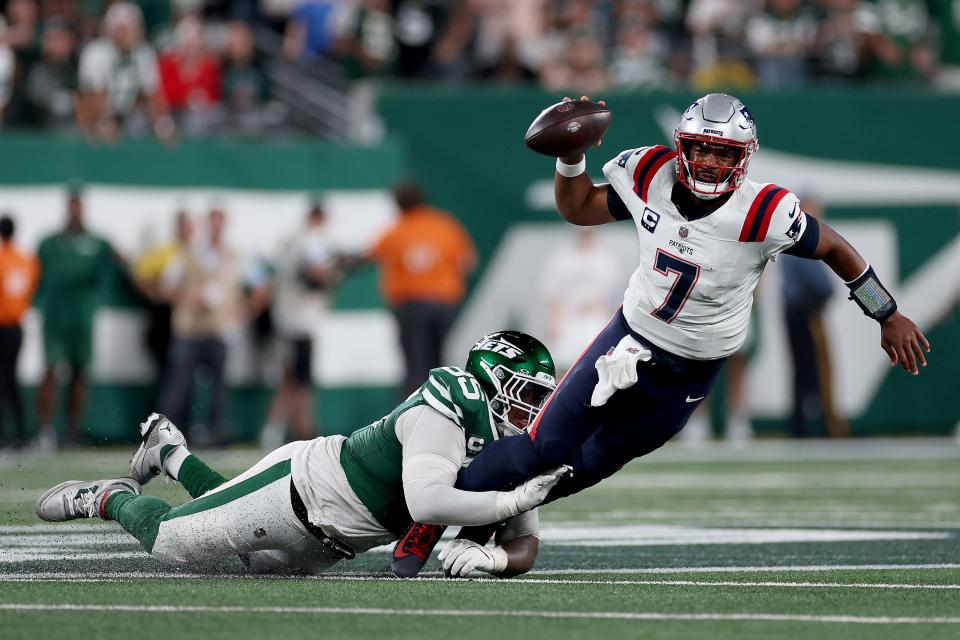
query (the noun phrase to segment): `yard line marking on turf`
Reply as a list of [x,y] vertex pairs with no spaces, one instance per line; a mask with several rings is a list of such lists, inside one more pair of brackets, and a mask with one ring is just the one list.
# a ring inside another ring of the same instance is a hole
[[891,489],[960,488],[960,476],[949,471],[935,472],[916,472],[900,474],[890,474],[870,470],[834,472],[817,476],[805,471],[761,471],[742,473],[678,472],[659,470],[617,475],[604,480],[604,489],[695,489],[699,491],[711,491],[736,489],[750,491],[767,491],[773,489],[794,489],[801,488],[805,490],[830,489],[841,486],[847,489],[874,489],[879,486]]
[[[497,579],[478,575],[472,579],[502,583],[554,585],[688,586],[697,587],[752,587],[866,589],[901,590],[960,590],[960,584],[910,583],[828,582],[766,581],[655,580],[580,580],[574,579],[522,578]],[[83,573],[30,573],[0,574],[0,583],[38,582],[43,583],[77,583],[118,582],[127,579],[191,579],[296,580],[340,581],[402,581],[394,576],[377,573],[364,575],[335,574],[308,576],[284,576],[243,574],[161,573],[140,572],[91,574]],[[450,579],[442,577],[435,572],[427,572],[418,581],[445,581]]]
[[[937,532],[851,529],[710,527],[679,525],[554,525],[541,526],[540,540],[558,546],[583,547],[627,547],[762,544],[823,542],[854,542],[900,540],[943,540],[955,537],[952,532]],[[370,549],[371,553],[391,553],[393,545],[384,545]]]
[[647,585],[670,586],[723,587],[779,587],[802,588],[854,588],[898,590],[903,589],[960,590],[960,584],[896,584],[874,583],[842,583],[834,582],[828,583],[806,582],[774,581],[749,582],[745,581],[701,581],[679,580],[571,580],[530,578],[526,579],[505,579],[489,578],[498,582],[546,584],[572,584],[611,585]]
[[[918,584],[914,583],[900,584],[854,582],[849,583],[833,582],[749,581],[702,581],[680,580],[578,580],[523,578],[504,579],[484,576],[475,576],[472,580],[494,582],[498,584],[509,583],[535,585],[593,585],[616,586],[681,586],[704,587],[751,587],[863,589],[900,590],[960,590],[960,584]],[[0,578],[0,583],[108,583],[123,582],[122,578],[72,577],[68,578],[22,577]],[[332,576],[319,576],[289,577],[293,579],[299,579],[339,581],[409,581],[391,576]],[[417,578],[423,582],[443,582],[451,579],[437,576]],[[199,577],[217,578],[218,576],[188,576],[191,580]],[[254,578],[259,576],[219,576],[233,578],[239,577]],[[267,579],[279,578],[272,576],[262,576]]]
[[[846,529],[711,527],[668,525],[554,525],[542,526],[541,539],[555,545],[579,547],[633,547],[697,545],[760,544],[819,542],[855,542],[885,540],[943,540],[955,537],[954,532]],[[146,555],[135,550],[136,545],[132,539],[116,529],[79,531],[74,529],[65,529],[58,532],[29,534],[0,534],[0,548],[6,547],[0,554],[0,563],[54,560],[69,558],[75,560],[100,560],[130,558]],[[122,545],[123,549],[116,549],[112,555],[106,555],[102,552],[84,551],[74,548],[67,553],[68,547],[102,548],[109,544]],[[369,550],[373,553],[387,553],[391,551],[391,544]]]
[[717,544],[763,544],[797,542],[842,542],[888,540],[934,540],[951,538],[952,534],[944,532],[838,529],[780,528],[708,527],[665,525],[626,525],[586,526],[580,524],[571,526],[546,525],[541,527],[541,539],[556,544],[574,546],[643,546]]
[[58,534],[84,532],[94,532],[109,533],[114,532],[117,530],[106,522],[97,524],[80,524],[76,523],[49,525],[40,524],[34,525],[4,525],[0,526],[0,534],[28,534],[51,533]]
[[93,552],[75,553],[68,550],[64,552],[40,551],[16,549],[0,550],[0,563],[8,563],[42,561],[60,561],[69,560],[73,561],[84,560],[108,560],[138,558],[148,558],[147,553],[141,549],[128,551],[104,552]]
[[44,547],[48,550],[52,547],[79,546],[90,547],[106,545],[140,545],[135,539],[124,531],[103,531],[105,532],[87,533],[66,532],[60,535],[49,534],[27,535],[6,535],[0,534],[0,547]]
[[[907,589],[960,590],[960,584],[923,584],[909,583],[903,584],[848,582],[844,583],[838,582],[822,583],[814,582],[770,581],[704,581],[682,580],[577,580],[526,578],[497,578],[489,576],[474,576],[473,580],[494,582],[498,584],[507,583],[524,584],[567,585],[634,585],[720,587],[783,587],[806,588],[849,588],[886,589],[890,590]],[[393,576],[366,576],[333,575],[329,576],[310,576],[314,579],[321,579],[351,581],[361,581],[373,579],[407,581]],[[435,576],[424,576],[419,581],[449,581],[450,578]]]
[[692,566],[676,567],[620,568],[557,569],[535,570],[536,575],[580,575],[603,574],[622,574],[626,575],[688,573],[782,572],[797,572],[850,571],[872,570],[876,571],[899,570],[917,570],[960,569],[960,563],[933,563],[931,564],[884,564],[838,565],[736,566],[708,566],[700,567]]
[[57,579],[43,578],[20,578],[0,579],[0,583],[60,583],[64,584],[69,583],[120,583],[125,581],[125,579],[117,578],[89,578],[77,577],[75,578],[61,578]]
[[230,613],[344,615],[385,615],[453,617],[488,617],[582,619],[645,620],[684,621],[758,621],[869,624],[960,624],[960,617],[948,617],[817,615],[744,613],[684,613],[593,611],[559,611],[553,612],[512,610],[400,609],[378,608],[294,607],[188,606],[87,605],[67,604],[10,603],[0,605],[0,610],[27,611],[91,611],[145,613]]
[[[591,569],[564,569],[534,570],[526,580],[534,579],[538,576],[565,575],[646,575],[667,574],[805,572],[844,571],[880,571],[960,569],[960,564],[946,563],[928,564],[821,565],[773,566],[667,567]],[[0,582],[16,581],[20,579],[46,579],[51,581],[84,578],[90,580],[135,579],[238,579],[266,580],[287,579],[340,579],[357,577],[361,579],[382,578],[393,578],[384,574],[371,574],[360,576],[333,573],[324,575],[288,577],[284,576],[243,574],[224,572],[213,572],[205,573],[168,571],[90,572],[28,572],[0,573]],[[434,571],[420,573],[424,576],[439,577],[441,573]]]

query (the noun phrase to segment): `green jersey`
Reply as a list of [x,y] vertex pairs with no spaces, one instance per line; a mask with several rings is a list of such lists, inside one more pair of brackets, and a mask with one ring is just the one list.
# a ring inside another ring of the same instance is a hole
[[455,367],[445,367],[432,370],[422,386],[389,414],[376,422],[353,433],[343,444],[340,454],[340,462],[350,486],[364,505],[384,527],[400,537],[411,520],[404,497],[402,481],[402,446],[396,434],[397,421],[403,413],[415,407],[427,405],[450,420],[452,429],[461,429],[464,440],[464,466],[488,444],[498,437],[486,395],[472,374]]
[[46,318],[61,318],[66,322],[90,321],[100,297],[102,285],[110,272],[111,253],[110,246],[103,238],[84,232],[61,232],[43,239],[38,249],[38,258],[41,264],[41,275],[37,296],[37,304],[43,311]]

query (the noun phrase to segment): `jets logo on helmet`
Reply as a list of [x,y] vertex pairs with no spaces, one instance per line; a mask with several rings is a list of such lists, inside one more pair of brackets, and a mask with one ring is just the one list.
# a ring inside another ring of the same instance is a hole
[[487,350],[504,355],[508,358],[515,358],[519,356],[521,352],[518,348],[505,342],[492,339],[484,339],[474,347],[480,350]]
[[[674,138],[677,154],[676,170],[678,179],[697,196],[704,199],[711,199],[738,188],[745,178],[750,160],[758,148],[756,124],[750,111],[740,100],[727,94],[711,93],[694,102],[684,113],[674,133]],[[723,157],[727,159],[723,162],[710,163],[694,160],[694,146],[711,157]]]
[[504,435],[514,435],[520,433],[535,420],[546,399],[556,386],[554,363],[546,347],[538,340],[526,334],[515,331],[499,331],[487,335],[480,339],[470,351],[465,369],[477,379],[490,401],[490,407],[500,432]]

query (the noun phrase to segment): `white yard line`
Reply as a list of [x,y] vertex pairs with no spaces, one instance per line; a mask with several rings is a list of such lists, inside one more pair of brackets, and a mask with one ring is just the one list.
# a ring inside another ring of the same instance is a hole
[[0,525],[0,534],[59,534],[85,532],[108,533],[113,533],[117,531],[111,524],[104,522],[97,523],[73,523],[51,524],[19,525]]
[[560,569],[536,570],[535,575],[557,575],[632,574],[710,573],[759,572],[817,572],[841,570],[871,570],[875,571],[904,570],[960,569],[960,563],[928,563],[926,564],[875,564],[853,565],[799,565],[777,566],[710,566],[698,567],[694,566],[674,567],[591,569]]
[[50,551],[37,551],[32,548],[27,549],[19,548],[0,550],[0,563],[10,563],[43,561],[66,562],[73,561],[112,560],[149,557],[147,553],[141,549],[126,551],[102,552],[77,552],[69,550],[56,552]]
[[867,583],[860,582],[850,583],[830,582],[832,583],[775,581],[752,582],[738,581],[702,581],[680,580],[570,580],[529,578],[527,579],[494,579],[497,583],[504,582],[543,584],[555,584],[646,585],[670,586],[721,587],[771,587],[802,588],[835,588],[903,590],[925,589],[936,590],[960,590],[960,584],[901,584]]
[[[530,573],[531,578],[515,580],[520,581],[533,579],[539,576],[570,575],[647,575],[670,574],[753,573],[850,571],[947,570],[960,568],[960,563],[929,563],[925,564],[873,564],[851,565],[800,565],[778,566],[703,566],[592,569],[538,569]],[[0,573],[0,582],[22,579],[49,580],[84,579],[89,580],[112,579],[289,579],[276,576],[212,572],[208,573],[159,571],[123,571],[101,572],[94,571],[74,572],[10,572]],[[327,575],[309,576],[308,579],[352,579],[352,575],[331,573]],[[425,577],[439,577],[440,571],[425,571],[421,575]],[[360,576],[364,579],[372,577],[392,579],[380,574]],[[292,577],[291,579],[304,579],[304,577]]]
[[23,611],[90,611],[144,613],[243,613],[266,614],[421,616],[448,617],[493,617],[559,619],[592,619],[678,621],[737,621],[875,624],[960,624],[960,617],[948,617],[816,615],[773,614],[751,613],[670,613],[666,612],[566,611],[549,612],[538,611],[427,609],[349,608],[327,607],[272,607],[96,605],[20,603],[0,603],[0,610]]
[[[663,580],[648,579],[592,580],[538,578],[537,575],[577,575],[578,571],[561,571],[538,571],[528,578],[499,579],[489,578],[478,578],[499,584],[504,583],[558,585],[602,585],[724,587],[833,588],[902,590],[960,590],[960,584],[839,582],[759,581]],[[337,574],[298,577],[220,573],[209,573],[141,572],[120,572],[48,573],[42,572],[0,573],[0,583],[41,582],[116,582],[133,579],[173,579],[190,580],[205,579],[359,581],[403,581],[398,578],[382,574],[355,575]],[[429,571],[415,581],[448,581],[437,572]],[[676,572],[675,569],[662,568],[655,570],[639,570],[654,573]],[[632,570],[599,571],[590,573],[622,574]],[[943,568],[944,565],[913,565],[912,568]],[[896,569],[910,565],[895,565]],[[723,572],[738,568],[723,568]],[[749,570],[757,568],[739,568]]]
[[[712,527],[672,525],[617,525],[549,524],[542,527],[541,540],[554,545],[581,547],[634,547],[832,542],[855,542],[885,540],[942,540],[953,538],[955,534],[947,531],[924,531],[844,529]],[[133,539],[116,529],[104,531],[64,529],[59,532],[49,532],[44,529],[31,535],[20,533],[0,533],[0,563],[12,563],[28,561],[55,560],[68,557],[75,560],[99,560],[115,558],[136,557],[139,553],[130,549]],[[115,549],[112,556],[94,550],[110,545],[123,545],[127,550]],[[394,545],[386,545],[369,550],[373,553],[389,553]]]
[[[578,585],[647,586],[731,587],[821,588],[850,589],[909,590],[960,590],[960,584],[896,584],[855,582],[851,583],[831,582],[827,583],[811,582],[769,581],[759,582],[737,581],[646,580],[575,580],[530,578],[526,579],[499,579],[486,577],[477,579],[499,584],[510,583],[533,585]],[[118,583],[130,578],[102,578],[77,576],[68,578],[26,577],[0,578],[0,583]],[[377,576],[313,576],[305,579],[318,580],[345,581],[402,581],[398,578]],[[437,577],[422,577],[418,581],[447,581],[450,579]],[[215,576],[187,576],[194,578]],[[181,574],[177,578],[185,578]]]
[[780,489],[802,489],[809,492],[819,489],[835,489],[842,486],[844,490],[859,489],[935,489],[960,488],[960,475],[948,471],[936,472],[916,472],[893,474],[871,470],[851,471],[840,471],[815,475],[807,471],[774,472],[770,471],[746,472],[691,472],[647,471],[639,473],[618,474],[605,480],[603,485],[604,489],[695,489],[699,491],[727,491],[731,489],[764,492]]

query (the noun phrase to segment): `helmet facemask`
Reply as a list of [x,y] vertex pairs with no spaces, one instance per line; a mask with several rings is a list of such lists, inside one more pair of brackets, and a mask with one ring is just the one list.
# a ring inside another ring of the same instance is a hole
[[512,371],[502,365],[497,365],[491,371],[485,367],[489,377],[497,388],[497,393],[491,398],[490,405],[491,411],[496,419],[497,427],[503,436],[518,435],[534,422],[547,399],[556,387],[554,377],[539,372],[534,376]]
[[[700,199],[709,200],[739,188],[744,181],[750,160],[758,148],[756,124],[750,111],[738,98],[722,93],[711,93],[700,98],[687,108],[674,131],[674,141],[677,155],[676,172],[678,180]],[[707,164],[693,161],[693,151],[697,145],[708,145],[729,158],[723,165]]]
[[[678,130],[674,133],[678,159],[678,176],[680,181],[698,197],[702,199],[712,199],[736,189],[741,185],[745,177],[749,161],[756,147],[755,141],[744,142],[707,135],[682,132]],[[730,150],[734,161],[728,165],[715,165],[698,162],[693,159],[693,147],[699,143]],[[713,172],[714,176],[705,175]]]

